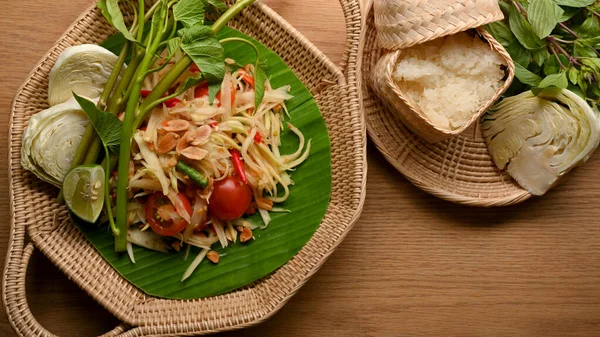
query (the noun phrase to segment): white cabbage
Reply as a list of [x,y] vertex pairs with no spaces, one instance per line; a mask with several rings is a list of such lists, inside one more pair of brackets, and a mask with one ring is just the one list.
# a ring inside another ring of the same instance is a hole
[[493,160],[499,169],[504,169],[523,187],[534,195],[543,195],[574,167],[584,164],[600,143],[600,127],[598,116],[582,98],[567,89],[547,89],[537,96],[530,91],[503,100],[482,118],[483,133]]
[[21,165],[41,179],[54,185],[60,187],[65,176],[68,172],[72,161],[88,122],[88,118],[73,97],[66,102],[51,107],[32,116],[28,122],[27,127],[23,135],[21,154]]
[[[116,55],[104,48],[93,44],[83,44],[65,49],[58,58],[49,75],[48,99],[50,107],[62,103],[71,98],[73,91],[79,95],[91,98],[98,98],[101,94],[116,62],[118,58]],[[127,67],[123,66],[122,71]]]

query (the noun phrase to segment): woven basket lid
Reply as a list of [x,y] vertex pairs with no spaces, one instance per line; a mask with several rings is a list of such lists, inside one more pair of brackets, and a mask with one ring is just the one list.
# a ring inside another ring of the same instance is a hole
[[461,31],[482,26],[491,22],[502,20],[504,17],[497,0],[374,0],[374,9],[375,26],[377,30],[377,40],[380,47],[392,50],[401,49],[441,37],[454,34]]
[[490,156],[478,122],[474,124],[457,137],[441,142],[431,144],[409,130],[390,106],[384,104],[376,95],[370,84],[372,72],[378,61],[388,51],[378,47],[375,37],[377,33],[374,24],[374,12],[372,8],[367,8],[365,43],[363,51],[362,86],[363,108],[369,136],[378,149],[394,167],[416,186],[436,196],[453,202],[472,206],[489,207],[513,205],[526,200],[532,196],[517,184],[507,173],[497,169]]

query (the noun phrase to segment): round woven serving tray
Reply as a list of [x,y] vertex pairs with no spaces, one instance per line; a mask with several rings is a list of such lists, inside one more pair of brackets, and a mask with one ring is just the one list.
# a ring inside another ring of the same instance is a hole
[[431,144],[412,133],[401,121],[391,109],[382,103],[369,85],[372,70],[385,51],[377,46],[376,31],[374,20],[373,1],[369,0],[367,8],[362,74],[362,89],[363,107],[369,135],[376,146],[391,164],[417,187],[440,198],[465,205],[485,207],[506,206],[526,201],[531,195],[512,180],[508,174],[499,171],[490,157],[479,127],[478,121],[458,137],[441,142]]
[[27,265],[33,252],[38,249],[89,295],[123,322],[104,336],[196,335],[241,328],[261,322],[276,313],[320,267],[348,233],[358,218],[364,204],[366,175],[366,132],[359,91],[362,41],[362,24],[359,0],[340,0],[346,23],[346,48],[341,66],[337,66],[284,20],[263,3],[256,3],[241,13],[230,25],[259,41],[281,56],[313,94],[326,122],[331,143],[333,187],[329,207],[321,224],[311,239],[295,257],[272,274],[248,286],[223,295],[193,300],[169,300],[149,296],[122,278],[101,256],[69,220],[66,208],[55,203],[56,189],[40,181],[20,166],[21,137],[31,115],[47,108],[47,96],[48,74],[58,55],[69,46],[85,43],[99,43],[115,32],[94,6],[81,15],[36,66],[15,97],[10,118],[9,151],[11,228],[9,246],[3,278],[3,301],[11,324],[19,336],[54,336],[36,321],[29,308],[25,291]]

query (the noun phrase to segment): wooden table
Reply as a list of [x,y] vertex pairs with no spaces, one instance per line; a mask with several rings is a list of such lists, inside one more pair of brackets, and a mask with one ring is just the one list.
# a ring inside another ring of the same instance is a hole
[[[432,197],[414,187],[390,166],[373,146],[369,145],[367,199],[361,219],[347,238],[324,266],[279,313],[267,322],[253,328],[226,334],[230,336],[543,336],[600,336],[600,189],[600,155],[572,174],[567,181],[544,197],[531,200],[522,205],[503,209],[477,209],[458,206]],[[0,94],[0,158],[7,158],[7,125],[10,102],[18,87],[39,59],[73,20],[90,4],[92,0],[20,1],[0,0],[0,50],[2,90]],[[41,323],[51,331],[62,336],[90,336],[106,332],[118,323],[114,317],[90,299],[38,253],[30,266],[27,290],[32,311]],[[340,61],[344,44],[343,21],[336,0],[267,0],[269,4],[301,31],[334,61]],[[5,234],[9,231],[6,160],[0,160],[0,217]],[[15,335],[3,314],[0,323],[0,336]],[[7,251],[7,235],[0,237],[0,251]]]

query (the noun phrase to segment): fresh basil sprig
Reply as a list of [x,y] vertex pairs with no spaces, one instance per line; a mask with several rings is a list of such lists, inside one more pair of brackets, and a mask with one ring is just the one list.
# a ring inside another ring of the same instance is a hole
[[550,87],[567,88],[584,98],[592,107],[596,107],[600,100],[600,87],[598,81],[600,77],[600,5],[594,0],[502,0],[499,4],[507,19],[489,24],[485,27],[506,49],[516,64],[516,80],[506,94],[508,96],[528,90]]

